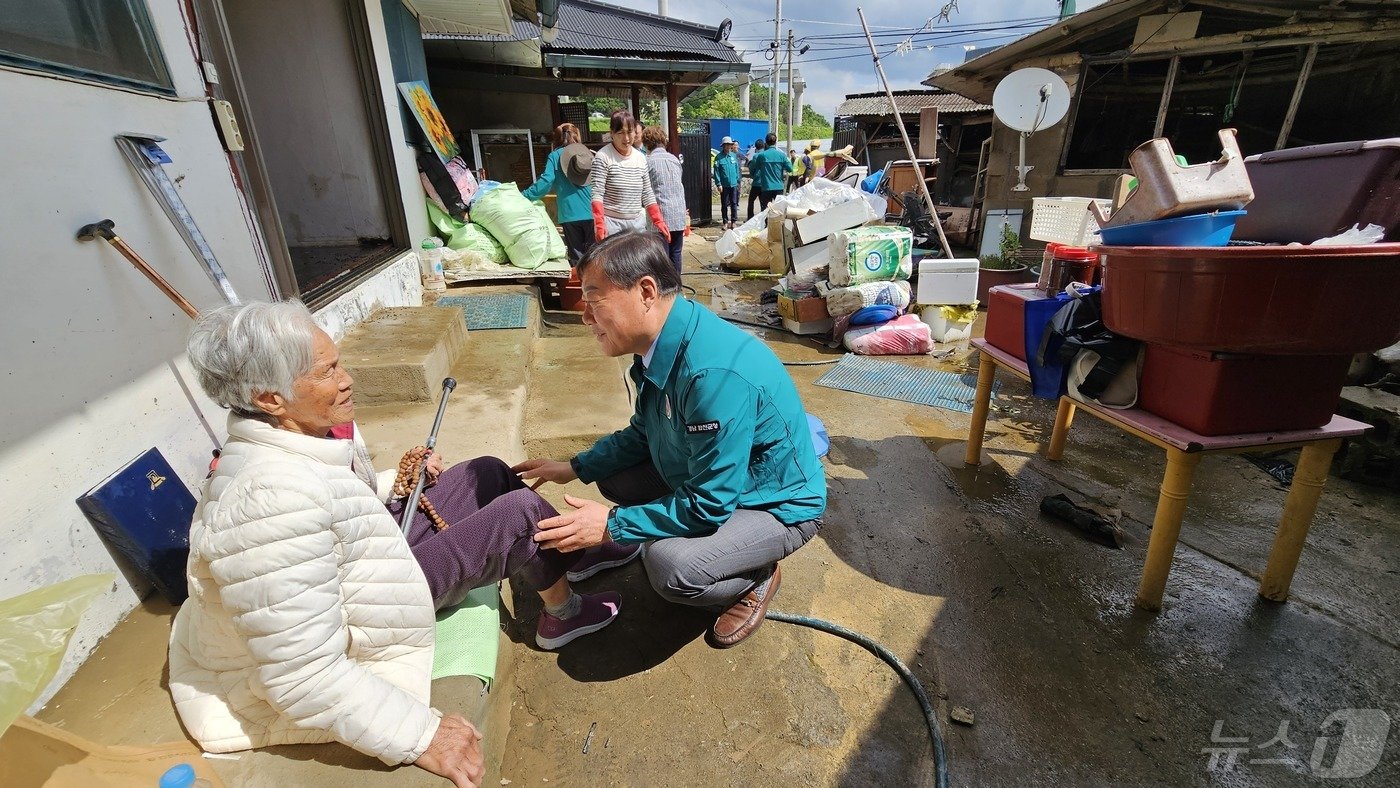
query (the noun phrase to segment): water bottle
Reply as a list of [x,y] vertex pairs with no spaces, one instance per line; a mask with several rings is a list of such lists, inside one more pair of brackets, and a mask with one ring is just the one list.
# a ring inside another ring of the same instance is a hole
[[158,788],[212,788],[212,782],[197,777],[195,771],[189,763],[181,763],[167,770],[160,779]]
[[442,250],[443,242],[439,239],[435,237],[423,240],[419,256],[423,285],[426,290],[441,292],[446,290],[442,258]]

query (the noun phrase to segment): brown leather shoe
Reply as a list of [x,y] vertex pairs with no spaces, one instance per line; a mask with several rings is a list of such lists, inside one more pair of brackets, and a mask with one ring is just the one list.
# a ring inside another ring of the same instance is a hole
[[780,568],[775,564],[772,574],[768,582],[767,591],[761,599],[754,591],[750,591],[719,615],[710,632],[712,643],[716,648],[728,648],[738,644],[754,632],[764,620],[769,603],[778,591],[781,581]]

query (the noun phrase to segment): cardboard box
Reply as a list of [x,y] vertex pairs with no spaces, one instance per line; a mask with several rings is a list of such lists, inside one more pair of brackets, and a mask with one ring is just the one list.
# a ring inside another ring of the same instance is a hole
[[783,245],[779,242],[769,242],[769,272],[780,275],[786,273],[787,263],[787,257]]
[[802,246],[820,241],[839,231],[864,225],[878,218],[867,200],[861,198],[839,204],[826,210],[795,220],[794,225],[795,245]]
[[825,299],[818,297],[811,297],[795,299],[785,294],[780,294],[778,300],[778,311],[783,318],[799,323],[805,323],[823,320],[830,318],[826,305]]
[[980,261],[974,258],[949,260],[937,259],[926,259],[918,262],[918,278],[917,303],[925,305],[956,305],[969,304],[976,300]]

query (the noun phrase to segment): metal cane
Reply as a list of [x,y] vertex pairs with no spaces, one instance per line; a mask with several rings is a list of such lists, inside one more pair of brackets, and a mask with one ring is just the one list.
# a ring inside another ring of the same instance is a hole
[[428,451],[424,455],[418,471],[418,478],[414,489],[408,499],[402,514],[401,529],[406,537],[425,486],[428,455],[435,446],[439,429],[445,413],[448,397],[456,385],[455,379],[448,377],[443,380],[443,389],[439,406],[428,437],[424,445]]

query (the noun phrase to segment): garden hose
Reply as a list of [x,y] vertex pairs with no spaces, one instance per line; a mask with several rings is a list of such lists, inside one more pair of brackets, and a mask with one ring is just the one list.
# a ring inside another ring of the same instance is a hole
[[936,788],[947,788],[949,782],[945,750],[940,726],[934,708],[920,682],[898,657],[874,640],[844,627],[819,619],[769,610],[766,614],[767,619],[813,628],[833,634],[860,645],[883,660],[895,670],[914,694],[923,713],[932,742],[935,784]]

